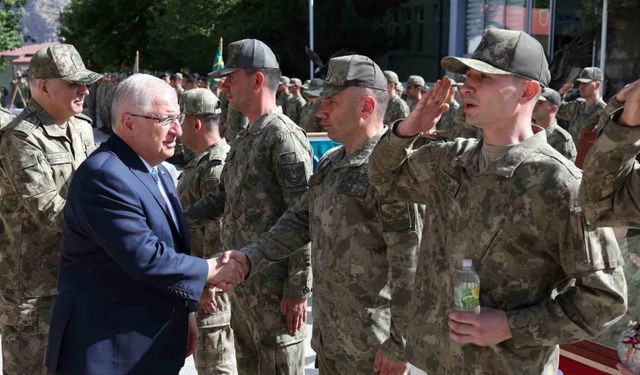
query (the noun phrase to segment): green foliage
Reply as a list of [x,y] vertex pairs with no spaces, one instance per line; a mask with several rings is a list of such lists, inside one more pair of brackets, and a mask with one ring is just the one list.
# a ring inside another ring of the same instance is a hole
[[[244,38],[258,38],[268,44],[278,56],[283,71],[295,76],[306,77],[309,63],[304,49],[308,44],[308,0],[135,0],[73,0],[61,16],[61,35],[70,43],[76,45],[85,60],[89,60],[94,69],[131,71],[136,50],[140,50],[140,67],[146,70],[188,71],[207,72],[210,68],[220,37],[224,37],[224,44]],[[325,62],[329,56],[342,48],[375,57],[394,47],[395,42],[387,36],[379,21],[389,8],[399,4],[405,0],[315,0],[315,48]]]
[[[0,3],[0,50],[5,50],[20,47],[23,42],[20,29],[20,22],[24,13],[23,6],[26,4],[27,0],[2,0]],[[2,65],[6,64],[6,61],[2,63]]]

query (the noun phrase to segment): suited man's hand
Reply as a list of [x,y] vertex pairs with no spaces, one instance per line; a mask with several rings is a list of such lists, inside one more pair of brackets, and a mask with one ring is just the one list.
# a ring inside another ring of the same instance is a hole
[[243,253],[236,250],[231,250],[221,253],[215,258],[208,259],[209,267],[209,273],[207,281],[207,284],[211,286],[215,286],[227,292],[244,280],[249,273],[250,269],[250,264],[248,259]]
[[202,293],[199,301],[199,305],[202,311],[206,314],[212,314],[217,311],[217,302],[215,297],[215,293],[216,289],[212,287],[205,287]]
[[190,313],[188,319],[188,331],[186,353],[186,357],[188,357],[194,353],[196,348],[199,336],[199,332],[196,319],[196,313]]

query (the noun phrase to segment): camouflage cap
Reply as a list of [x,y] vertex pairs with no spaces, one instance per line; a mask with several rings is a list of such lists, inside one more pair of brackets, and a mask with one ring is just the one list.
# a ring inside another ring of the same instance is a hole
[[288,85],[290,82],[290,78],[286,76],[281,76],[279,80],[279,84],[281,84]]
[[537,81],[546,86],[550,80],[550,73],[543,47],[536,39],[523,32],[519,31],[496,29],[488,29],[484,35],[477,48],[470,58],[463,58],[448,56],[442,59],[441,64],[444,69],[456,73],[465,74],[468,69],[473,69],[486,74],[512,75]]
[[300,79],[296,78],[291,78],[290,83],[289,81],[289,86],[296,86],[301,87],[302,85],[302,83]]
[[212,75],[218,77],[227,75],[238,69],[279,69],[279,64],[272,50],[266,44],[259,40],[255,39],[243,39],[243,40],[232,42],[227,47],[228,54],[224,69],[212,73]]
[[596,67],[589,67],[582,69],[582,70],[576,80],[576,82],[584,83],[588,83],[594,81],[602,81],[602,72],[600,68]]
[[204,115],[217,113],[221,110],[218,107],[219,101],[218,97],[210,90],[205,88],[195,88],[182,93],[180,97],[180,109],[182,114],[189,115]]
[[319,97],[322,91],[323,80],[318,78],[313,78],[309,83],[308,88],[304,90],[304,94],[307,96],[314,97]]
[[389,70],[384,70],[383,73],[387,81],[388,82],[395,83],[396,85],[400,83],[398,75],[394,72]]
[[555,105],[560,106],[562,101],[561,98],[560,94],[556,91],[550,88],[546,87],[544,87],[541,92],[538,98],[538,101],[547,101]]
[[423,77],[418,75],[412,75],[408,77],[407,82],[407,86],[412,85],[424,87],[426,84],[426,83]]
[[327,74],[323,84],[323,89],[320,95],[322,96],[335,94],[349,87],[361,87],[384,91],[386,92],[387,88],[387,81],[382,71],[376,63],[366,56],[358,55],[347,55],[333,58],[329,60]]
[[32,57],[29,66],[29,73],[30,77],[38,79],[59,79],[76,84],[89,85],[94,83],[103,77],[101,74],[88,70],[85,66],[80,55],[74,46],[69,44],[56,44],[39,49]]

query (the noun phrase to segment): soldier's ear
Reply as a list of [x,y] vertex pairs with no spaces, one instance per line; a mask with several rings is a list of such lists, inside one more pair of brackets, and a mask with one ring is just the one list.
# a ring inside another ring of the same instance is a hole
[[194,122],[194,128],[196,131],[200,131],[203,127],[203,123],[201,119],[196,119]]
[[537,101],[537,99],[541,91],[541,87],[539,83],[535,81],[529,80],[525,82],[525,84],[523,92],[522,97],[526,102],[533,100]]
[[265,84],[266,78],[264,74],[262,72],[258,71],[255,75],[254,86],[254,90],[258,90],[262,88]]
[[40,92],[47,93],[50,91],[48,91],[49,87],[48,82],[46,79],[38,79],[36,82],[36,86]]
[[368,95],[363,97],[361,110],[363,119],[364,118],[369,118],[374,112],[377,106],[375,99],[371,96]]

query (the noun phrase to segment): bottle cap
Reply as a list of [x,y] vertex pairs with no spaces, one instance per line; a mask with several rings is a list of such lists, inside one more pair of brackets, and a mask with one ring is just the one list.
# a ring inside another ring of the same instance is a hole
[[472,259],[464,259],[462,264],[464,268],[465,267],[471,267],[473,266],[473,262]]

